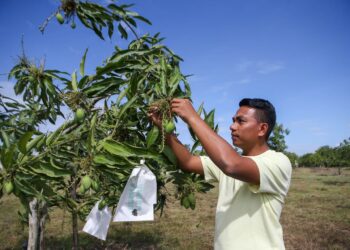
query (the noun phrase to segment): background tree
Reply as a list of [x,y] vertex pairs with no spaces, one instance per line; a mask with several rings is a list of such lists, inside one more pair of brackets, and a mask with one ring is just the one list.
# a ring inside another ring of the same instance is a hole
[[323,146],[319,148],[313,153],[309,153],[304,155],[300,157],[300,165],[307,167],[314,167],[318,166],[322,167],[338,167],[340,173],[342,167],[350,167],[350,148],[349,139],[344,139],[337,147]]
[[287,146],[285,140],[285,136],[289,134],[290,132],[288,129],[284,128],[283,124],[279,124],[277,122],[269,138],[268,143],[269,147],[274,150],[280,152],[284,152],[287,148]]

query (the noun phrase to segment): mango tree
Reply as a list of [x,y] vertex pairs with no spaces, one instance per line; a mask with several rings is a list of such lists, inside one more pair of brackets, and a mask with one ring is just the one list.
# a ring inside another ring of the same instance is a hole
[[[44,23],[40,28],[43,32],[49,21],[54,17],[61,23],[68,23],[75,29],[77,17],[85,27],[92,30],[103,40],[104,28],[111,39],[116,28],[122,39],[129,39],[128,29],[135,37],[126,48],[117,47],[110,57],[90,75],[85,74],[85,62],[88,52],[84,53],[79,68],[79,74],[75,71],[70,74],[57,70],[46,70],[44,64],[36,65],[27,58],[24,52],[9,74],[9,78],[15,79],[14,91],[23,97],[23,104],[0,95],[1,136],[0,149],[2,168],[0,182],[7,195],[12,193],[18,197],[23,205],[20,215],[24,219],[36,217],[36,224],[30,228],[29,249],[37,248],[41,239],[40,248],[44,248],[43,235],[45,220],[48,209],[55,206],[69,211],[72,215],[73,248],[78,249],[78,233],[77,222],[79,216],[83,221],[97,200],[103,200],[100,204],[115,208],[120,196],[132,170],[142,159],[146,159],[146,164],[157,177],[158,199],[156,209],[163,211],[169,193],[165,187],[166,183],[173,182],[177,188],[176,196],[185,208],[195,208],[195,192],[206,192],[211,186],[198,176],[178,170],[175,157],[165,143],[165,133],[174,131],[177,118],[170,111],[169,101],[175,97],[192,98],[187,76],[181,74],[180,65],[182,59],[163,44],[159,34],[138,36],[135,29],[138,20],[150,24],[150,21],[129,9],[131,5],[122,5],[110,4],[106,7],[93,3],[68,0],[63,0],[57,10]],[[40,131],[38,124],[47,121],[55,124],[58,115],[65,118],[65,122],[52,132],[47,134]],[[149,109],[155,108],[160,111],[164,122],[161,130],[153,126],[147,115]],[[212,128],[218,130],[214,123],[214,111],[206,112],[202,104],[198,111]],[[192,152],[198,152],[199,142],[190,129],[193,140]],[[69,108],[70,113],[65,115],[62,111],[63,107]]]

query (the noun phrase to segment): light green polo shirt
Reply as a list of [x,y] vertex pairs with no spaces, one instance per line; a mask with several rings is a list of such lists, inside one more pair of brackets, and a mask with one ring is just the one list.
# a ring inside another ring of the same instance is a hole
[[233,178],[226,175],[206,156],[201,156],[201,160],[204,171],[205,179],[209,182],[218,182],[219,190],[219,194],[216,212],[215,233],[215,249],[219,249],[242,250],[246,249],[253,250],[285,249],[284,245],[282,228],[279,221],[282,209],[290,184],[291,179],[292,167],[288,157],[281,153],[271,150],[269,150],[257,156],[248,156],[257,164],[260,174],[260,186],[247,183]]

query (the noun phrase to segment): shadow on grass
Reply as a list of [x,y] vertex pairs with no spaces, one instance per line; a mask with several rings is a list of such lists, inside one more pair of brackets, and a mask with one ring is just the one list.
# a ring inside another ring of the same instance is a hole
[[333,185],[342,186],[347,184],[350,183],[349,181],[342,181],[330,180],[326,180],[328,181],[323,181],[324,184],[329,185]]
[[[127,224],[125,225],[111,226],[107,238],[105,242],[83,232],[79,232],[79,249],[89,250],[110,249],[125,249],[160,249],[165,242],[164,236],[162,232],[154,227],[140,230],[136,227]],[[50,250],[65,250],[72,249],[72,238],[70,234],[69,236],[59,236],[55,237],[51,236],[45,239],[45,249]],[[13,248],[7,248],[10,249],[24,249],[23,244],[24,240],[22,240]],[[173,246],[178,245],[177,239],[171,240]],[[169,238],[165,240],[169,244]]]

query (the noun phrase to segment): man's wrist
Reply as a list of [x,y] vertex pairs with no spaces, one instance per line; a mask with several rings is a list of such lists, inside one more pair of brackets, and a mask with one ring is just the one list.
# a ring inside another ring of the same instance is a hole
[[191,127],[193,127],[194,124],[198,123],[199,120],[202,120],[200,116],[196,113],[194,115],[190,116],[187,120],[187,124]]

